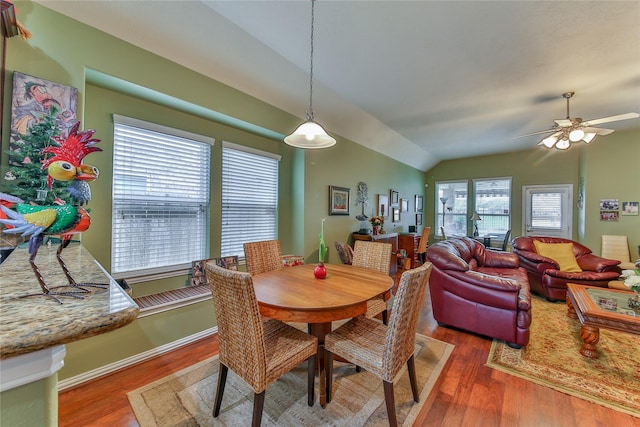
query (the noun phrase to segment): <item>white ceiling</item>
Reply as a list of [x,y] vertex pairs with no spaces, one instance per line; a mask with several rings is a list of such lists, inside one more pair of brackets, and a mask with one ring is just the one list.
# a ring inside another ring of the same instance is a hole
[[[571,116],[592,119],[640,110],[640,1],[317,1],[315,7],[314,64],[314,108],[316,119],[329,130],[424,171],[441,160],[530,149],[539,141],[540,136],[512,139],[516,136],[550,128],[554,120],[567,117],[563,92],[576,91],[571,103]],[[309,103],[310,0],[283,1],[74,1],[38,0],[43,5],[222,82],[303,118]],[[616,130],[640,129],[639,118],[599,126]],[[600,136],[594,143],[606,143],[606,136]]]

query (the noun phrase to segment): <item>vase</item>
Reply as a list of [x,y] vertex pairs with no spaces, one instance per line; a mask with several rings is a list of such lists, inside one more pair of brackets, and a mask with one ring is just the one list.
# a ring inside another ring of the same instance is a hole
[[316,279],[322,279],[326,278],[327,273],[326,268],[323,263],[318,263],[314,269],[314,275]]
[[378,227],[380,226],[373,226],[373,235],[378,235],[378,230],[379,232]]

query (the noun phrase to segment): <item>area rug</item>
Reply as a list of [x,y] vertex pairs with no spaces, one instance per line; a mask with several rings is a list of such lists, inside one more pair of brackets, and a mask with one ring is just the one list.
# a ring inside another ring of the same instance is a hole
[[[141,427],[170,426],[234,426],[251,424],[253,397],[253,390],[230,370],[228,375],[220,414],[215,420],[211,418],[219,364],[216,356],[128,393],[128,398]],[[318,381],[316,377],[316,402],[311,408],[307,404],[307,382],[306,363],[302,364],[272,384],[267,389],[261,426],[388,426],[382,381],[365,371],[357,373],[353,365],[334,362],[334,383],[332,400],[323,410],[318,403]],[[418,386],[420,390],[420,403],[413,402],[406,366],[394,383],[395,400],[399,425],[411,426],[451,354],[454,346],[422,335],[416,335],[415,361]]]
[[530,340],[527,346],[519,350],[508,347],[504,342],[494,340],[488,357],[487,366],[589,401],[635,416],[640,418],[640,336],[600,329],[600,339],[597,345],[599,358],[595,359],[586,358],[579,353],[582,342],[579,336],[580,322],[567,316],[566,304],[559,303],[551,303],[539,297],[532,297],[532,320]]

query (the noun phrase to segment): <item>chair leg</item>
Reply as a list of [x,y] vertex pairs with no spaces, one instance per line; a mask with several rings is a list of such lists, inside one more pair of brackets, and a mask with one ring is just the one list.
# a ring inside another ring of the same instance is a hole
[[412,391],[414,400],[417,404],[419,401],[419,397],[416,378],[415,362],[413,354],[408,360],[407,363],[408,372]]
[[253,414],[252,421],[252,427],[259,427],[261,423],[266,390],[262,391],[264,392],[254,394]]
[[383,385],[385,397],[386,408],[388,416],[388,419],[390,427],[397,427],[397,422],[395,405],[393,387],[393,382],[383,381]]
[[382,320],[384,325],[388,325],[388,310],[383,310],[381,314],[382,314]]
[[219,414],[223,395],[227,377],[228,369],[224,364],[220,363],[219,367],[218,382],[216,391],[215,404],[214,403],[213,417],[217,417]]
[[308,360],[308,406],[313,406],[315,398],[315,363],[316,357],[311,355]]
[[332,381],[333,377],[333,353],[325,349],[325,361],[326,383],[326,401],[327,403],[331,402]]

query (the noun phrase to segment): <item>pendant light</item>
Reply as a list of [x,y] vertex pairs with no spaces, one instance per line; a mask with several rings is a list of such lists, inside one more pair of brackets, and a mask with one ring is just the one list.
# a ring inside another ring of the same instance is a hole
[[284,138],[284,142],[290,146],[307,149],[312,149],[327,148],[336,144],[336,140],[327,133],[322,126],[315,121],[312,101],[313,93],[313,53],[314,31],[314,8],[315,0],[311,0],[311,22],[310,76],[309,109],[306,113],[306,121],[297,127],[293,133]]

